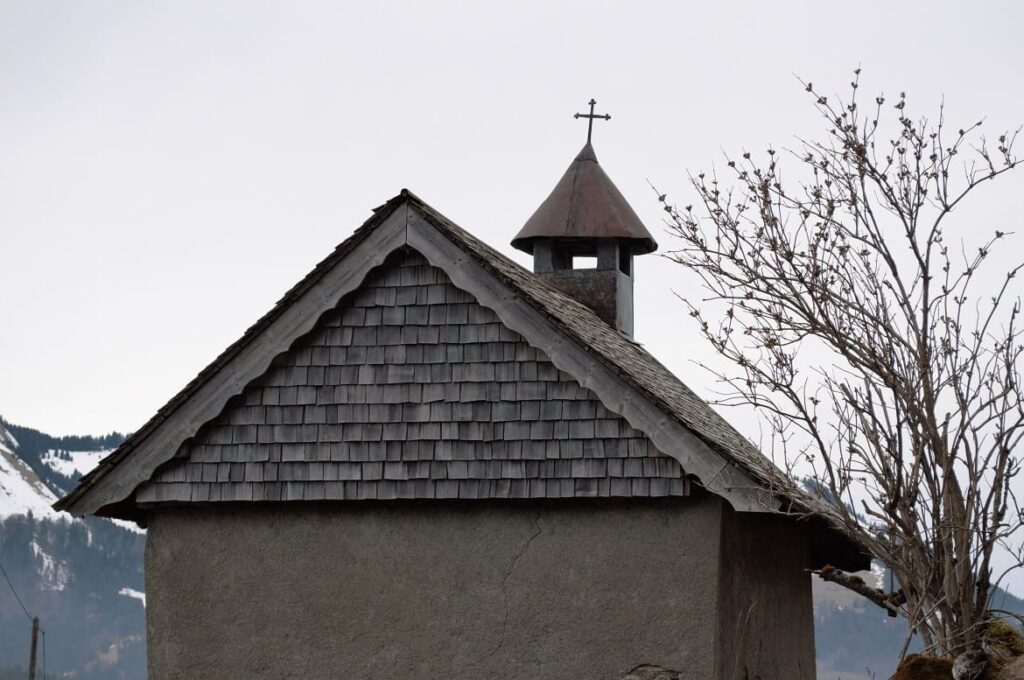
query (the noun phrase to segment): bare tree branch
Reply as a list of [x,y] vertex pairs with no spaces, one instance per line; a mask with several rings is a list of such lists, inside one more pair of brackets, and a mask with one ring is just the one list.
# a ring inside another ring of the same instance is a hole
[[986,265],[1009,234],[995,229],[978,239],[976,225],[950,240],[955,213],[980,186],[1015,169],[1015,132],[1001,134],[990,144],[979,121],[950,133],[942,106],[935,121],[909,115],[905,93],[888,103],[883,95],[862,109],[858,68],[846,98],[830,99],[803,82],[828,131],[821,140],[800,139],[795,149],[727,159],[728,185],[714,171],[690,176],[699,201],[682,209],[660,196],[679,247],[666,256],[696,273],[705,286],[702,297],[685,296],[686,308],[706,340],[733,368],[715,373],[722,385],[722,404],[754,406],[764,417],[770,447],[788,473],[804,471],[827,503],[830,520],[873,549],[900,581],[899,595],[878,591],[835,569],[816,571],[820,576],[850,588],[891,612],[903,615],[928,648],[951,655],[975,646],[993,591],[993,556],[1000,550],[1022,557],[1019,530],[1024,521],[1012,484],[1021,469],[1016,449],[1024,434],[1020,365],[1022,353],[1017,265],[999,274]]

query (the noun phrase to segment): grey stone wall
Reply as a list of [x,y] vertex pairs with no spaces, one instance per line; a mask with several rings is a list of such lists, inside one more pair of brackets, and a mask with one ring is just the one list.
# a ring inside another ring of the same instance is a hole
[[595,680],[642,676],[652,666],[675,670],[690,680],[714,679],[716,671],[721,501],[703,494],[692,497],[642,500],[393,502],[334,505],[293,504],[225,505],[161,510],[151,517],[146,554],[149,680],[220,678],[445,679]]

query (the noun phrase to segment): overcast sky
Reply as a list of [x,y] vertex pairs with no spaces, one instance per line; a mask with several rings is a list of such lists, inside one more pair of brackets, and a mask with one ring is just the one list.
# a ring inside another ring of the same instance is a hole
[[[826,91],[846,90],[853,68],[862,66],[865,93],[908,91],[911,111],[933,113],[944,96],[952,128],[985,117],[992,133],[1024,122],[1024,2],[893,2],[552,2],[189,2],[0,0],[0,416],[56,435],[136,429],[382,203],[406,186],[467,229],[526,265],[507,243],[551,189],[585,140],[585,124],[571,117],[593,96],[613,120],[596,124],[595,146],[602,165],[664,247],[671,247],[649,180],[684,204],[693,198],[685,173],[721,164],[723,151],[792,145],[795,136],[820,137],[823,128],[796,79],[798,74]],[[636,336],[649,350],[705,397],[714,384],[694,363],[710,356],[673,292],[695,294],[694,278],[663,259],[647,255],[636,262]],[[1024,171],[985,188],[952,226],[965,232],[1017,231],[1003,257],[1024,253]],[[759,439],[755,417],[732,410],[725,415],[752,439]],[[1024,577],[1016,575],[1009,585],[1024,592]]]
[[[57,434],[135,430],[379,205],[406,186],[464,227],[525,263],[507,243],[553,186],[584,141],[586,125],[571,118],[593,96],[613,120],[596,124],[595,145],[600,161],[664,247],[669,244],[649,180],[684,203],[691,196],[684,173],[722,163],[722,151],[792,144],[795,135],[814,137],[822,131],[795,74],[827,90],[845,90],[853,68],[861,64],[865,91],[908,92],[912,108],[931,113],[944,95],[953,125],[986,116],[992,131],[1024,121],[1022,2],[745,3],[711,2],[318,3],[308,2],[2,2],[0,12],[0,414],[11,421]],[[637,261],[637,338],[703,395],[712,381],[690,362],[708,354],[672,292],[692,293],[693,279],[664,260],[649,255]],[[964,229],[1021,231],[1024,174],[986,188]],[[751,419],[733,417],[756,440]]]

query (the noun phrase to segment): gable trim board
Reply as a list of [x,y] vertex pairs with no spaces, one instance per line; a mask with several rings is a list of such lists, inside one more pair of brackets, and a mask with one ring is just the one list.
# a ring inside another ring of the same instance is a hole
[[54,507],[79,516],[87,514],[132,515],[131,494],[177,452],[180,445],[224,410],[229,400],[268,370],[274,358],[287,351],[347,294],[359,288],[371,270],[404,245],[422,254],[430,264],[444,271],[454,283],[496,313],[499,320],[546,354],[551,362],[596,394],[602,403],[652,440],[658,450],[678,461],[687,473],[740,512],[784,512],[805,515],[820,509],[708,406],[648,354],[597,317],[590,309],[557,291],[459,228],[406,190],[376,210],[373,216],[291,290],[265,315],[88,476]]

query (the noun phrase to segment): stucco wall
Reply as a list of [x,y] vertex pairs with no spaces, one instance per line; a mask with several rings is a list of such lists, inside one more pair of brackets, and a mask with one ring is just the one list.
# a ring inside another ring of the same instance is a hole
[[809,563],[809,546],[800,524],[769,515],[736,513],[725,506],[723,510],[720,549],[719,667],[721,680],[814,680],[815,670],[812,598],[810,576],[805,570]]
[[589,680],[618,678],[644,662],[678,670],[695,680],[715,677],[716,645],[715,632],[721,504],[704,495],[664,501],[541,503],[452,502],[288,507],[264,505],[234,508],[164,510],[151,516],[146,555],[150,680],[177,678],[359,678]]

